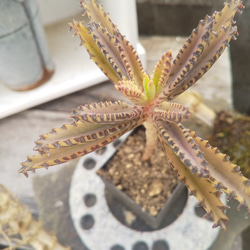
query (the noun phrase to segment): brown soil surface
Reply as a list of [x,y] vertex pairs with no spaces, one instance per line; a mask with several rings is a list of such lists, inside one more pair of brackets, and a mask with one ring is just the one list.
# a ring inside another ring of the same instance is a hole
[[212,135],[210,136],[209,141],[212,146],[216,146],[224,153],[230,156],[230,160],[235,164],[239,165],[244,175],[250,178],[250,117],[237,114],[228,113],[223,111],[218,114],[214,123],[214,129]]
[[145,147],[145,132],[143,128],[139,128],[133,134],[133,136],[129,136],[128,140],[118,149],[118,151],[105,167],[99,170],[98,174],[112,183],[119,189],[123,191],[145,210],[155,217],[161,210],[179,182],[177,175],[168,164],[165,154],[162,149],[159,141],[157,144],[155,150],[151,157],[148,161],[140,161]]

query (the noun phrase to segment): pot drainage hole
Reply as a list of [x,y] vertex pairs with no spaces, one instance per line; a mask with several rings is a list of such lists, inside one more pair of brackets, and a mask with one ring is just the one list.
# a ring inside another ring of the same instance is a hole
[[83,167],[88,170],[90,170],[94,168],[96,164],[96,161],[92,158],[87,158],[83,163]]
[[118,139],[113,142],[113,146],[116,148],[117,147],[121,144],[122,140]]
[[95,205],[97,200],[96,195],[94,194],[89,194],[91,193],[87,194],[83,197],[84,202],[87,207],[91,207]]
[[142,241],[135,243],[133,246],[132,250],[149,250],[149,249],[146,243]]
[[154,242],[152,250],[168,250],[170,249],[169,246],[165,240],[159,240]]
[[115,245],[111,247],[110,250],[125,250],[125,248],[123,246],[119,245]]
[[82,229],[87,230],[91,229],[93,227],[95,220],[94,222],[94,217],[90,214],[86,214],[88,215],[85,215],[82,217],[80,222]]

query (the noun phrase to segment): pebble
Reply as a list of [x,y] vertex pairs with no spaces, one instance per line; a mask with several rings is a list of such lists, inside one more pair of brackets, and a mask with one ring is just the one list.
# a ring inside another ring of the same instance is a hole
[[132,152],[132,149],[130,147],[126,147],[125,149],[124,147],[124,152],[127,154]]
[[136,217],[132,212],[125,210],[123,211],[126,223],[126,224],[130,226],[131,224],[132,226],[132,224],[136,219]]
[[144,194],[145,193],[145,189],[141,189],[141,193]]
[[113,175],[113,174],[115,170],[112,168],[111,168],[107,171],[111,174],[109,175]]
[[155,216],[159,213],[158,212],[154,206],[150,207],[149,213],[153,216]]
[[163,184],[161,182],[156,181],[152,182],[152,183],[149,188],[149,193],[148,193],[150,197],[153,197],[158,195],[162,192],[163,188]]
[[130,163],[129,163],[127,164],[126,165],[127,170],[128,169],[132,167],[134,165]]
[[136,156],[132,153],[128,155],[127,158],[129,160],[131,160]]

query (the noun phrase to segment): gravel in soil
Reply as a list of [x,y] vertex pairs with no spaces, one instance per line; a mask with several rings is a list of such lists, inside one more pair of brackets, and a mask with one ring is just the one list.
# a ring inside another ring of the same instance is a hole
[[146,161],[142,161],[141,158],[145,148],[145,130],[141,127],[136,130],[118,150],[111,160],[101,169],[97,173],[101,176],[106,179],[129,196],[146,211],[150,213],[153,217],[157,215],[163,207],[179,182],[177,175],[173,169],[169,165],[166,156],[161,147],[160,142],[155,145],[155,149],[150,159]]

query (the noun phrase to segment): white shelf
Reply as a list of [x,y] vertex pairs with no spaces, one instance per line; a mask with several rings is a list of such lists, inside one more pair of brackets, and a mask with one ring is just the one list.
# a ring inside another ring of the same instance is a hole
[[65,20],[49,26],[45,28],[48,43],[55,69],[54,74],[50,80],[43,85],[33,90],[22,92],[12,91],[3,84],[0,84],[0,118],[5,117],[24,110],[37,105],[65,95],[101,82],[107,79],[103,73],[99,69],[92,60],[90,60],[85,48],[79,46],[80,40],[78,37],[73,38],[71,33],[67,32],[68,28],[68,20]]
[[[77,91],[94,85],[107,80],[107,78],[90,58],[84,47],[79,45],[80,41],[79,37],[72,37],[74,32],[66,32],[70,29],[68,24],[73,18],[71,19],[67,19],[51,25],[45,28],[48,44],[51,54],[52,60],[54,64],[55,68],[54,74],[50,80],[41,86],[35,89],[23,92],[14,91],[7,88],[4,84],[0,83],[0,119],[35,106]],[[146,63],[146,54],[144,48],[138,42],[136,48],[144,66]],[[76,20],[82,20],[81,16]]]

